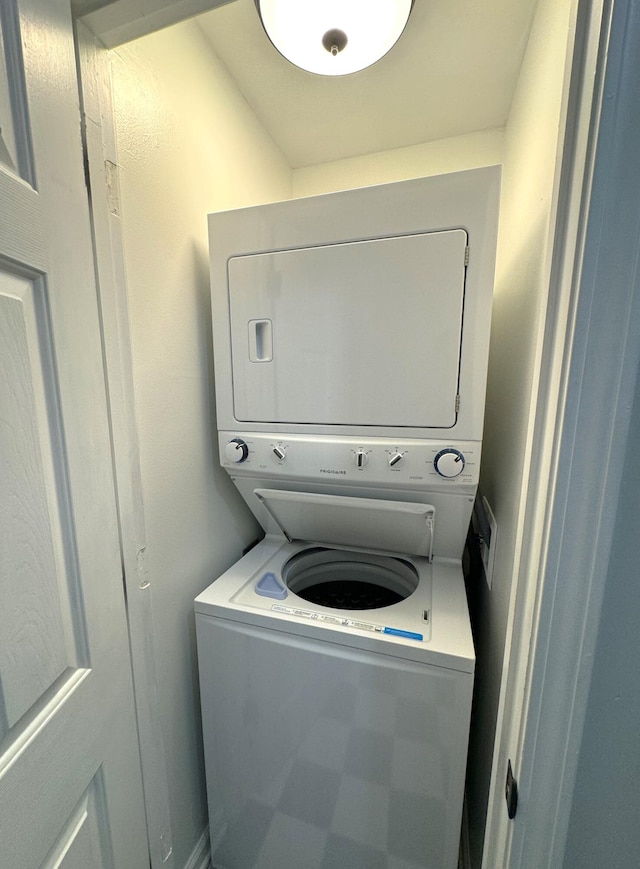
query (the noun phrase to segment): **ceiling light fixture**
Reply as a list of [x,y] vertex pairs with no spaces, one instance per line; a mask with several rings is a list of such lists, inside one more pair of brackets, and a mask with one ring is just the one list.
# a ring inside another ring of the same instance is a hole
[[414,0],[300,0],[255,0],[264,29],[276,49],[286,58],[300,68],[320,75],[346,75],[368,67],[386,54],[398,40],[406,25]]

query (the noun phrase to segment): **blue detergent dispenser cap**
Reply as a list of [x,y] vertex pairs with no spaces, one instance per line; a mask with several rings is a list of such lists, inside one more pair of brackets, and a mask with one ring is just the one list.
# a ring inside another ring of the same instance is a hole
[[286,587],[282,584],[273,572],[266,572],[255,585],[255,592],[259,595],[274,598],[280,600],[284,600],[288,594]]

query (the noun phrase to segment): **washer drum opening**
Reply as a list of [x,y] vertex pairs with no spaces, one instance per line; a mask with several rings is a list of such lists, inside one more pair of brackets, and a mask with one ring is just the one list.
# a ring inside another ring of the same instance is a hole
[[416,569],[406,561],[393,557],[317,547],[303,552],[291,558],[284,567],[282,573],[283,579],[290,591],[309,602],[335,609],[350,610],[366,610],[384,608],[407,598],[417,589],[418,577]]

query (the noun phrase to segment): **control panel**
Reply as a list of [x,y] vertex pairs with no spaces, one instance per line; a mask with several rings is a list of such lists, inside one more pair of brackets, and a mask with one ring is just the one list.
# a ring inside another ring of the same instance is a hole
[[342,438],[294,435],[290,437],[251,432],[219,432],[221,465],[233,476],[239,474],[310,479],[358,484],[419,487],[427,485],[440,485],[453,488],[478,484],[481,442],[453,442],[412,439],[402,440]]

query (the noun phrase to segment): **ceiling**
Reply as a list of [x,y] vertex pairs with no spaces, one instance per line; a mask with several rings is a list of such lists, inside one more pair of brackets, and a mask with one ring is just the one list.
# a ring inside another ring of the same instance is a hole
[[537,0],[416,0],[407,26],[396,46],[377,63],[363,71],[344,77],[322,77],[300,70],[284,59],[272,46],[262,28],[253,0],[235,0],[195,19],[258,118],[281,149],[292,168],[296,168],[505,126]]

